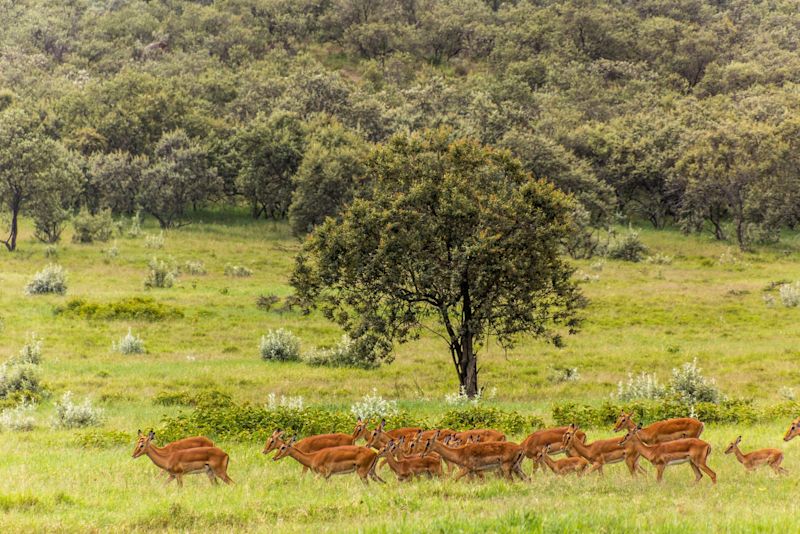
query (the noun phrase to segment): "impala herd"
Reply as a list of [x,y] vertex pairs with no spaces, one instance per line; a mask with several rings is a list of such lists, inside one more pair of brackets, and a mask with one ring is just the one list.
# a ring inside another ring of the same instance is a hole
[[[694,418],[679,418],[664,420],[643,427],[633,421],[631,415],[622,412],[614,427],[615,432],[626,432],[625,436],[587,442],[586,434],[574,424],[533,432],[519,444],[508,441],[503,433],[489,429],[478,429],[459,432],[447,429],[426,430],[414,427],[386,430],[384,420],[370,431],[367,421],[358,419],[352,434],[336,433],[310,436],[300,440],[285,437],[284,431],[275,430],[267,440],[262,454],[276,451],[274,462],[290,456],[302,465],[304,475],[308,469],[328,480],[332,475],[356,473],[365,485],[371,480],[385,483],[378,472],[387,464],[398,480],[405,481],[422,476],[430,478],[448,476],[457,470],[455,478],[483,478],[486,472],[494,472],[508,479],[530,480],[522,467],[523,459],[531,458],[534,471],[549,469],[557,475],[575,474],[579,476],[596,471],[602,475],[604,466],[624,462],[632,476],[647,473],[639,463],[642,457],[655,467],[657,481],[662,482],[664,470],[671,465],[688,463],[695,474],[695,482],[701,481],[704,472],[715,485],[718,476],[706,463],[712,450],[710,444],[700,439],[705,424]],[[190,437],[157,448],[153,430],[144,435],[140,430],[132,457],[148,456],[152,462],[167,473],[167,483],[174,479],[182,486],[182,475],[205,473],[214,485],[220,479],[228,485],[234,481],[226,474],[230,456],[206,437]],[[725,449],[725,454],[733,454],[748,472],[767,465],[778,475],[788,473],[781,465],[784,453],[777,449],[762,449],[744,454],[739,447],[742,439],[740,435]],[[792,422],[784,437],[787,442],[800,434],[800,417]],[[551,455],[565,453],[565,458],[553,459]],[[365,440],[365,445],[357,445],[358,440]]]

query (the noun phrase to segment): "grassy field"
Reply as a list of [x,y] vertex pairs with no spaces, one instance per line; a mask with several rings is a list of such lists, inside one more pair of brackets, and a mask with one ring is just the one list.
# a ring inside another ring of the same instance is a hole
[[[529,484],[493,480],[464,484],[445,481],[363,486],[355,477],[324,481],[300,477],[300,467],[289,458],[277,464],[260,454],[260,443],[221,443],[231,456],[230,474],[238,485],[211,490],[205,477],[192,477],[183,489],[166,487],[148,459],[130,459],[136,428],[149,428],[178,409],[152,403],[159,392],[214,386],[233,395],[236,400],[262,404],[269,393],[304,396],[306,404],[346,406],[374,388],[413,412],[443,412],[442,397],[458,387],[444,344],[430,336],[396,349],[396,361],[375,371],[331,370],[294,363],[265,363],[258,358],[258,340],[270,329],[286,327],[301,337],[304,350],[335,342],[342,333],[318,314],[257,310],[254,299],[260,294],[290,295],[287,279],[299,243],[282,223],[254,222],[238,212],[200,213],[192,225],[166,233],[163,249],[146,249],[144,237],[118,237],[116,258],[106,252],[114,243],[73,245],[67,232],[55,259],[45,257],[46,247],[24,234],[18,253],[0,253],[0,360],[17,353],[32,330],[44,339],[43,379],[53,396],[38,407],[36,431],[0,433],[0,524],[11,531],[258,531],[278,528],[284,531],[569,532],[584,529],[600,532],[636,531],[794,531],[800,464],[800,443],[780,441],[788,421],[741,428],[709,426],[704,436],[713,444],[710,466],[719,472],[720,484],[693,486],[691,470],[685,466],[669,468],[664,486],[655,486],[654,477],[632,481],[621,466],[612,466],[604,478],[562,479],[540,474]],[[507,353],[491,343],[481,351],[481,384],[498,392],[493,404],[548,418],[553,401],[599,402],[609,397],[629,372],[654,371],[665,381],[671,368],[696,357],[705,374],[716,378],[724,394],[767,404],[779,401],[781,387],[797,387],[800,355],[800,309],[764,303],[774,282],[800,280],[800,235],[787,235],[779,245],[744,254],[706,237],[643,229],[641,235],[652,252],[672,256],[671,264],[577,261],[590,304],[583,330],[560,349],[527,339]],[[77,444],[78,431],[54,431],[48,427],[54,400],[67,390],[92,399],[106,410],[103,428],[130,434],[130,446],[87,448]],[[75,297],[107,303],[133,296],[147,296],[181,309],[184,318],[153,322],[101,321],[54,315],[54,308]],[[765,471],[748,476],[732,456],[723,456],[724,446],[738,434],[744,434],[743,449],[768,446],[784,448],[789,476],[778,479]],[[173,289],[143,290],[147,260],[153,257],[204,261],[208,275],[180,277]],[[24,286],[33,274],[54,260],[70,272],[67,296],[24,296]],[[130,327],[146,341],[147,354],[123,357],[110,348]],[[547,377],[555,366],[578,367],[581,380],[554,384]],[[252,277],[234,278],[222,274],[227,263],[253,269]],[[611,429],[590,431],[590,439],[608,436]],[[144,231],[155,235],[159,230],[149,224]]]

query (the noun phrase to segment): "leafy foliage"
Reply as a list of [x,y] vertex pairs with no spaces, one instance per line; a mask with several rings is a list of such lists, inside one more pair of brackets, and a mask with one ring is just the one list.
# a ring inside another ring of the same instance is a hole
[[50,293],[62,295],[66,293],[67,287],[66,278],[66,272],[63,267],[57,264],[48,264],[43,270],[35,274],[26,286],[25,293],[28,295],[51,294]]
[[89,301],[81,298],[71,299],[64,306],[59,306],[54,309],[54,314],[87,319],[108,320],[134,320],[157,321],[184,317],[183,311],[175,306],[158,302],[148,297],[132,297],[105,303]]
[[296,361],[300,359],[300,340],[291,332],[282,328],[277,330],[268,332],[266,336],[262,336],[259,347],[259,352],[262,359],[269,361]]
[[92,426],[96,426],[101,423],[103,416],[103,411],[99,408],[93,406],[91,399],[87,398],[80,404],[74,402],[72,392],[68,391],[55,403],[55,413],[52,420],[52,426],[55,428],[64,428],[68,429]]

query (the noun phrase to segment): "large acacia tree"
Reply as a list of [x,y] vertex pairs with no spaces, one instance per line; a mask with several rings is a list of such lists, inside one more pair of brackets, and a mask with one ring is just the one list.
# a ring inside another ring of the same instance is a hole
[[378,358],[388,358],[394,342],[402,342],[428,328],[445,339],[461,385],[471,398],[478,393],[478,347],[491,334],[507,347],[522,333],[545,338],[558,344],[564,331],[573,332],[579,324],[577,312],[584,301],[571,277],[573,270],[562,254],[562,246],[572,230],[573,200],[546,181],[533,179],[507,151],[489,148],[467,139],[455,139],[448,129],[417,134],[397,136],[374,150],[367,162],[369,188],[353,201],[338,219],[330,218],[309,236],[298,259],[292,282],[304,303],[318,306],[349,333],[360,350],[373,350]]

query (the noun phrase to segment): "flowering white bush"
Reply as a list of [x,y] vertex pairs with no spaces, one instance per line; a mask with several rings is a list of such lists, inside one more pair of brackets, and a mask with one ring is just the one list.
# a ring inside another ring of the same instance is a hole
[[670,386],[670,391],[681,398],[686,403],[692,405],[698,402],[705,402],[718,403],[723,397],[720,392],[714,379],[709,379],[703,376],[701,370],[697,365],[696,357],[692,362],[685,363],[679,368],[672,369],[672,378]]
[[153,257],[148,264],[149,271],[144,283],[145,288],[169,288],[173,286],[177,275],[175,268],[170,263]]
[[796,394],[794,389],[790,387],[785,386],[781,387],[778,393],[784,400],[792,401],[796,400]]
[[295,410],[302,410],[304,407],[304,400],[302,396],[286,396],[282,395],[278,397],[273,393],[269,393],[267,399],[266,408],[271,410],[279,407],[283,407]]
[[4,409],[0,414],[0,428],[15,431],[30,431],[34,429],[36,421],[34,414],[36,406],[31,403],[23,403],[11,408]]
[[795,307],[800,306],[800,282],[796,282],[793,284],[784,284],[779,287],[779,293],[782,304],[787,307]]
[[224,270],[224,274],[228,276],[237,277],[248,277],[252,275],[253,271],[243,266],[235,265],[226,265]]
[[38,337],[35,332],[31,332],[26,335],[26,342],[16,358],[12,358],[12,363],[32,364],[37,365],[41,363],[42,355],[42,339]]
[[316,366],[339,367],[345,367],[365,369],[373,369],[379,366],[380,362],[376,357],[375,352],[369,348],[362,345],[360,346],[349,336],[345,333],[340,340],[335,346],[328,348],[317,348],[304,355],[303,360],[309,365]]
[[663,398],[666,394],[666,388],[659,383],[658,379],[654,373],[642,373],[635,376],[628,372],[628,383],[618,382],[617,396],[620,400],[625,401],[640,399],[654,400]]
[[373,388],[372,393],[364,395],[361,400],[351,405],[350,411],[355,417],[363,419],[378,419],[395,415],[398,413],[397,403],[394,401],[387,400],[378,394],[377,389]]
[[72,391],[67,391],[60,400],[56,402],[56,412],[52,421],[53,428],[76,428],[99,425],[103,415],[102,409],[94,407],[90,399],[86,398],[83,403],[77,404],[72,400]]
[[477,405],[483,400],[490,400],[495,398],[497,393],[497,388],[493,387],[489,392],[490,393],[484,395],[484,390],[480,389],[475,397],[470,399],[466,393],[466,388],[462,385],[457,393],[444,394],[444,403],[449,406],[463,406],[469,404]]
[[146,248],[155,249],[160,249],[164,247],[165,241],[164,235],[162,230],[158,235],[149,235],[149,234],[145,236],[144,245]]
[[259,349],[261,358],[265,360],[278,361],[296,361],[300,359],[300,340],[290,331],[281,328],[277,330],[269,331],[266,336],[262,336]]
[[62,295],[66,293],[67,288],[66,279],[66,272],[63,267],[57,264],[48,264],[43,270],[35,274],[26,286],[25,291],[26,295],[46,294],[53,293]]
[[193,275],[203,275],[207,274],[207,272],[203,262],[198,260],[190,260],[185,262],[183,270],[187,273]]
[[133,334],[131,329],[129,328],[127,334],[117,342],[112,344],[112,350],[126,355],[137,354],[142,354],[146,352],[143,340],[138,336]]
[[557,366],[553,368],[548,376],[548,380],[552,383],[574,382],[580,380],[580,374],[577,367],[572,368],[568,367]]

